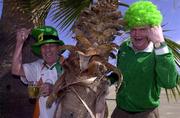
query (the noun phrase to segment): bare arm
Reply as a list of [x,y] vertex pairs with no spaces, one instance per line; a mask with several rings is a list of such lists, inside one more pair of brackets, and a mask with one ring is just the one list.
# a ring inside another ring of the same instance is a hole
[[30,29],[22,28],[23,29],[18,29],[16,35],[16,44],[15,51],[13,57],[11,70],[12,74],[20,76],[25,76],[24,73],[22,66],[22,50],[24,43],[28,36],[30,32]]

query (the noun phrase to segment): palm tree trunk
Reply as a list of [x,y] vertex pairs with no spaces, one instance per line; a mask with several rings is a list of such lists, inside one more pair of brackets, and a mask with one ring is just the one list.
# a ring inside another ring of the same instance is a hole
[[[20,1],[22,0],[3,0],[3,6],[2,17],[0,21],[0,51],[0,117],[3,118],[20,118],[18,117],[27,118],[32,118],[32,114],[34,106],[34,104],[30,104],[27,94],[26,86],[25,86],[21,83],[19,79],[15,79],[11,74],[10,71],[12,56],[15,48],[16,40],[16,30],[23,27],[30,28],[34,27],[33,22],[29,20],[31,16],[31,12],[23,12],[16,8],[21,7]],[[22,62],[28,62],[32,61],[36,59],[34,55],[31,52],[30,46],[33,41],[34,40],[28,40],[24,48],[23,57],[25,57]]]

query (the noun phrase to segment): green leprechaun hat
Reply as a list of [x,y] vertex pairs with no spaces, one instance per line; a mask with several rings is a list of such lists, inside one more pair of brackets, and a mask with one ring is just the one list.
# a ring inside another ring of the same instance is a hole
[[[45,44],[54,43],[62,46],[63,44],[64,46],[64,42],[58,38],[58,33],[55,28],[54,28],[50,26],[40,26],[42,27],[38,27],[33,29],[31,34],[34,39],[35,39],[36,43],[35,42],[32,46],[32,50],[35,54],[40,55],[41,55],[40,52],[40,47]],[[62,54],[64,52],[63,50]]]

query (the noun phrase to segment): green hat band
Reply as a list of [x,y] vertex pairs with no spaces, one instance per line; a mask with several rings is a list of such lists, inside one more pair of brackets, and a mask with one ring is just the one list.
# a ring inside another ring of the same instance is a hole
[[127,28],[125,29],[131,29],[135,27],[152,26],[156,26],[161,25],[163,17],[162,18],[161,12],[156,8],[158,7],[151,2],[149,1],[139,1],[134,3],[128,8],[128,9],[125,13],[124,20],[127,24],[126,25],[128,26],[124,26]]

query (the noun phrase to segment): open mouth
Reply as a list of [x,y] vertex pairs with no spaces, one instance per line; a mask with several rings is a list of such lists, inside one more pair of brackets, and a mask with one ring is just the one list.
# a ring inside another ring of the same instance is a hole
[[137,46],[141,46],[147,41],[145,39],[138,37],[139,38],[134,38],[133,44]]
[[139,41],[137,42],[144,40],[141,38],[134,38],[135,41]]

